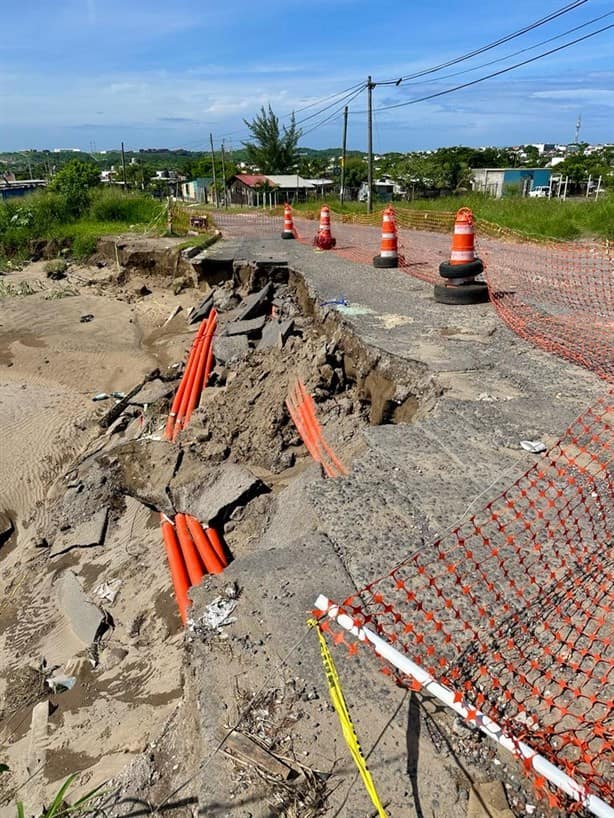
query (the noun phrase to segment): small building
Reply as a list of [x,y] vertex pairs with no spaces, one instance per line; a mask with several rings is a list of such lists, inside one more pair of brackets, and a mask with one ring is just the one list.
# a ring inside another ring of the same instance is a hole
[[244,206],[276,206],[277,200],[273,195],[275,186],[268,177],[262,174],[237,174],[232,178],[228,187],[229,203]]
[[515,194],[523,196],[527,196],[534,187],[545,187],[549,186],[552,172],[550,168],[526,168],[477,168],[472,170],[472,190],[482,192],[499,199],[506,194]]
[[[392,201],[394,196],[401,197],[405,195],[405,191],[399,183],[389,178],[382,178],[373,182],[373,201],[388,202]],[[358,201],[364,202],[368,201],[368,182],[364,180],[361,184],[358,194]]]
[[4,175],[0,174],[0,199],[4,200],[23,196],[34,191],[47,186],[47,181],[43,179],[37,179],[15,180],[15,177],[11,173]]
[[246,206],[277,206],[287,201],[293,203],[324,195],[327,189],[333,186],[334,182],[328,179],[305,179],[296,174],[238,174],[232,178],[229,187],[229,199],[231,204]]
[[192,180],[181,183],[181,196],[183,200],[192,202],[209,203],[212,199],[212,179],[208,177],[199,177]]

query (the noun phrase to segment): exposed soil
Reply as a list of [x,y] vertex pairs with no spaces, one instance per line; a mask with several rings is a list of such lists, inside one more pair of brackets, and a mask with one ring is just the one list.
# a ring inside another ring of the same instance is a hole
[[[0,404],[3,410],[0,508],[14,528],[0,547],[0,692],[3,701],[1,758],[12,768],[0,778],[0,810],[14,811],[11,801],[27,779],[30,815],[49,801],[68,773],[80,772],[75,796],[111,779],[104,812],[111,817],[155,808],[167,815],[295,817],[366,814],[364,792],[358,788],[327,694],[316,641],[305,642],[305,615],[322,586],[356,590],[350,557],[322,532],[324,517],[330,531],[364,526],[369,505],[349,511],[332,503],[322,511],[308,500],[327,482],[306,452],[284,402],[297,376],[313,396],[324,436],[348,468],[366,451],[364,430],[387,424],[409,424],[428,417],[455,376],[435,377],[427,364],[385,351],[355,332],[342,310],[322,307],[297,271],[276,263],[190,262],[173,241],[155,244],[123,238],[103,241],[95,266],[69,267],[67,279],[50,285],[39,262],[14,275],[14,283],[33,282],[34,295],[3,300],[0,330]],[[418,743],[421,780],[434,816],[463,817],[472,783],[506,769],[481,736],[400,687],[386,689],[386,709],[360,692],[369,689],[369,670],[359,658],[342,682],[363,704],[358,732],[391,762],[376,771],[391,816],[426,815],[416,803]],[[202,522],[216,525],[234,559],[228,569],[192,591],[194,619],[186,632],[181,628],[163,550],[158,517],[177,511],[177,487],[201,485],[203,493],[233,463],[255,479]],[[196,328],[185,317],[211,291],[219,316],[218,336],[223,337],[249,296],[271,281],[273,287],[265,303],[267,317],[293,322],[284,344],[265,348],[256,332],[242,350],[215,367],[198,409],[174,446],[161,438],[165,420]],[[68,570],[77,575],[83,595],[101,611],[101,626],[90,643],[83,643],[58,591]],[[292,771],[285,780],[219,743],[235,729],[237,743],[252,741]],[[133,401],[111,425],[99,423],[114,404],[111,392],[125,393],[142,382],[172,385],[149,402]],[[207,629],[199,618],[216,597],[234,599],[233,626]],[[30,724],[34,704],[51,702],[44,740],[37,745]],[[508,789],[515,814],[524,814],[527,792],[516,783]],[[107,511],[102,536],[84,529],[102,509]],[[382,320],[392,330],[404,327],[410,319],[388,312]],[[427,523],[407,517],[405,532],[429,534]],[[468,333],[467,327],[445,326],[439,334],[447,339]],[[52,674],[64,674],[73,684],[50,688]],[[388,716],[407,707],[413,726]],[[380,502],[388,487],[373,483],[373,502]],[[383,554],[373,553],[369,566],[378,566]],[[406,768],[401,781],[397,772],[399,757]],[[400,485],[390,503],[408,492]]]

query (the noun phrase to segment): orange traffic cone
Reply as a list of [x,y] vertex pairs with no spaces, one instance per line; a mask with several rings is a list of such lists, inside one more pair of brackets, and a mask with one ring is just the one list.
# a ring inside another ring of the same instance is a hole
[[385,209],[383,214],[382,233],[380,254],[373,258],[373,265],[377,268],[394,268],[398,267],[398,241],[394,211],[390,205]]
[[285,239],[295,239],[295,231],[293,223],[292,210],[291,206],[287,203],[285,203],[284,208],[284,228],[280,238]]
[[313,241],[314,246],[322,250],[327,250],[333,248],[336,244],[336,239],[333,238],[331,234],[330,219],[330,211],[327,205],[321,207],[319,230],[317,235]]
[[435,300],[440,303],[466,305],[488,301],[488,288],[486,282],[474,280],[476,276],[483,272],[484,266],[481,260],[476,256],[474,238],[474,225],[473,214],[469,208],[460,208],[456,214],[450,258],[449,262],[442,262],[439,267],[439,272],[444,280],[442,284],[435,284],[434,292]]

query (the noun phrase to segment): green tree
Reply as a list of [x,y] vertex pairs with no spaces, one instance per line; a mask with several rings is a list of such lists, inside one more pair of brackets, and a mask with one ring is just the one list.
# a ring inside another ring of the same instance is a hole
[[79,215],[87,209],[90,200],[89,191],[100,183],[100,173],[96,164],[78,159],[73,159],[58,172],[49,186],[51,190],[59,192],[65,197],[70,211],[75,215]]
[[276,173],[280,174],[294,172],[298,161],[297,145],[302,132],[297,128],[293,114],[291,118],[289,127],[284,126],[281,130],[279,120],[269,104],[268,111],[262,106],[260,113],[251,121],[243,120],[252,135],[254,142],[243,142],[246,149],[249,163],[256,166],[263,173]]

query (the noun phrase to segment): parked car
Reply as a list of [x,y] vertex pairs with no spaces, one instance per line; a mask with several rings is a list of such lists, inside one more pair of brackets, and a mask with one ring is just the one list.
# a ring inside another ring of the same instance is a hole
[[550,198],[550,186],[536,186],[529,191],[528,196],[532,198]]

